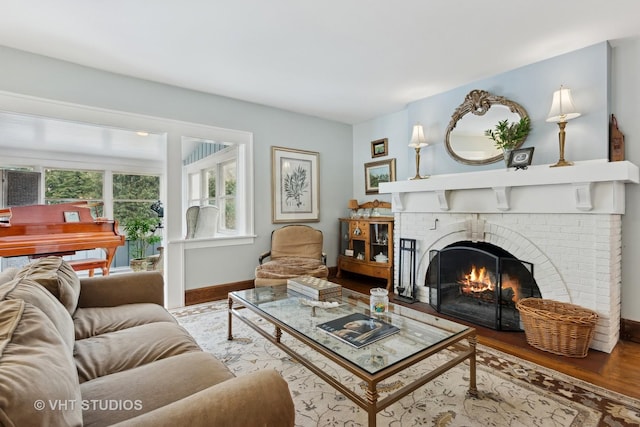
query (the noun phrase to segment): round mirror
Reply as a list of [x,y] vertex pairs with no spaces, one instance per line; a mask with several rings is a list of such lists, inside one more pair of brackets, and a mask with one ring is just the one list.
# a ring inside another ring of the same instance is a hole
[[[494,142],[484,134],[486,130],[495,128],[498,122],[505,119],[510,122],[518,122],[521,118],[529,117],[523,107],[516,103],[500,96],[494,96],[483,90],[472,90],[465,98],[464,102],[459,106],[453,114],[446,133],[445,142],[448,153],[458,162],[471,165],[477,165],[488,164],[503,160],[503,151],[495,146]],[[524,142],[525,138],[514,148],[519,148]]]

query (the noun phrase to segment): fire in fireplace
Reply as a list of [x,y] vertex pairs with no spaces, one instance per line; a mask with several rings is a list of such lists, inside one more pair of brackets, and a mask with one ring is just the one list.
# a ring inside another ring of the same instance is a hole
[[425,284],[429,289],[429,302],[438,312],[469,321],[484,326],[499,330],[521,330],[519,314],[516,308],[516,303],[520,298],[535,297],[542,297],[533,275],[533,264],[517,259],[503,249],[489,243],[462,241],[449,246],[439,251],[430,251],[430,263],[426,275]]

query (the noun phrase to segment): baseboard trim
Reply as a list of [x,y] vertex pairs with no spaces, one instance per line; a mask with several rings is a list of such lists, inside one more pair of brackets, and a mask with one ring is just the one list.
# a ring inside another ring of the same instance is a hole
[[222,300],[227,299],[228,292],[243,290],[253,288],[254,284],[253,280],[211,286],[189,290],[185,290],[185,305],[188,306],[218,300]]
[[634,342],[636,343],[640,343],[640,322],[625,319],[621,319],[620,338],[621,340]]

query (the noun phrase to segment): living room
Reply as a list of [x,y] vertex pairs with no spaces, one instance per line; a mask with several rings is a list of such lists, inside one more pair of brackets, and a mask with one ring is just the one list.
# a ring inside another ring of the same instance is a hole
[[[640,40],[637,36],[620,40],[602,39],[563,54],[488,75],[479,75],[440,93],[407,101],[405,106],[353,122],[328,119],[269,106],[260,102],[250,102],[109,72],[5,46],[0,47],[0,91],[0,109],[4,111],[138,130],[142,129],[166,136],[166,162],[162,167],[164,187],[161,194],[165,207],[164,239],[167,250],[167,305],[172,308],[184,306],[185,292],[217,286],[251,281],[259,254],[268,248],[271,231],[281,225],[272,223],[271,168],[271,146],[318,152],[320,160],[320,219],[313,226],[323,231],[329,267],[335,267],[338,251],[337,219],[348,214],[347,203],[350,199],[392,201],[389,194],[369,195],[365,193],[364,164],[371,161],[371,141],[387,138],[389,142],[388,158],[396,159],[397,180],[406,180],[415,174],[415,150],[407,147],[414,122],[422,122],[429,147],[422,149],[421,172],[426,175],[490,170],[504,167],[499,163],[483,166],[470,166],[457,163],[447,154],[444,144],[444,134],[451,115],[471,89],[484,89],[520,102],[532,117],[533,130],[525,146],[535,147],[534,165],[553,164],[558,158],[558,130],[555,124],[545,122],[553,93],[562,83],[570,87],[582,115],[567,126],[566,158],[576,162],[608,158],[610,113],[615,115],[626,138],[625,160],[640,164],[640,152],[635,142],[640,134],[637,75],[640,71]],[[185,241],[181,154],[182,136],[213,138],[219,130],[247,134],[251,157],[247,162],[250,224],[242,238],[193,243]],[[632,184],[625,186],[626,211],[622,218],[622,280],[621,317],[633,326],[640,322],[640,291],[635,284],[635,261],[640,253],[638,214],[640,189]],[[13,156],[0,144],[0,163]]]

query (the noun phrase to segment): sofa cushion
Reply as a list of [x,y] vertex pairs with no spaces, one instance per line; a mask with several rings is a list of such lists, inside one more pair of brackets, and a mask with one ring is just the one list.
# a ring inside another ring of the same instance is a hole
[[76,341],[74,354],[80,382],[86,381],[114,373],[131,369],[158,360],[184,353],[201,350],[195,341],[185,329],[175,323],[163,322],[158,322],[133,327]]
[[110,307],[78,308],[73,316],[73,320],[75,327],[75,338],[79,340],[98,335],[150,323],[159,322],[170,322],[175,323],[173,316],[163,307],[159,305],[150,303],[136,303]]
[[84,425],[93,427],[107,425],[140,415],[171,403],[214,385],[234,377],[226,366],[209,353],[201,352],[190,352],[165,359],[126,371],[102,377],[86,382],[81,385],[82,398],[86,401],[104,401],[115,400],[132,402],[133,410],[97,411],[90,407],[86,408],[83,412]]
[[52,256],[38,259],[19,270],[16,277],[27,277],[34,280],[44,287],[49,291],[60,301],[70,314],[73,314],[76,308],[80,292],[80,281],[72,267],[61,258]]
[[18,277],[11,281],[0,285],[0,300],[10,300],[21,299],[35,306],[39,309],[51,320],[64,342],[70,354],[72,354],[75,340],[74,335],[74,326],[72,318],[59,301],[48,291],[36,282],[28,278],[20,278]]
[[18,269],[14,267],[12,267],[0,272],[0,284],[2,284],[10,281],[14,279],[15,276],[18,271]]
[[21,300],[0,300],[0,426],[82,426],[81,397],[77,374],[72,357],[53,325],[46,315],[34,306]]

